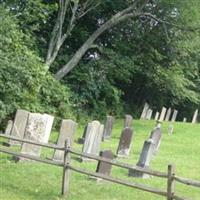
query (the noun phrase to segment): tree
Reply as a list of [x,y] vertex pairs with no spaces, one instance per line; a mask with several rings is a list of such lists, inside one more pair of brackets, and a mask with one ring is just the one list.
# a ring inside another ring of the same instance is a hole
[[11,117],[18,108],[23,108],[35,112],[47,112],[63,118],[71,115],[69,99],[70,93],[66,86],[63,86],[50,75],[47,68],[37,54],[29,48],[28,44],[31,42],[29,35],[25,34],[19,29],[18,20],[4,7],[0,5],[0,19],[1,23],[0,30],[0,96],[0,122],[8,117]]
[[[80,60],[83,56],[92,46],[95,40],[103,33],[107,30],[129,18],[137,17],[143,15],[142,11],[147,4],[149,0],[145,0],[139,3],[135,1],[135,2],[129,4],[124,10],[120,11],[115,14],[108,20],[101,25],[84,43],[76,52],[74,56],[69,60],[67,64],[62,67],[55,75],[55,78],[59,80],[62,78],[78,64]],[[66,12],[68,7],[72,3],[68,0],[59,0],[59,9],[57,19],[53,30],[51,39],[49,45],[46,62],[49,66],[54,61],[57,55],[60,48],[73,29],[75,21],[79,18],[83,16],[92,8],[98,5],[98,3],[96,3],[91,7],[87,9],[86,5],[90,3],[89,0],[84,2],[82,7],[80,1],[73,1],[73,5],[71,11],[71,18],[68,25],[67,29],[64,34],[62,34],[63,26],[65,20]]]
[[[125,20],[118,18],[116,24],[111,23],[109,28],[106,26],[113,17],[127,9],[134,3],[130,0],[123,0],[115,1],[111,0],[97,1],[91,0],[69,1],[43,0],[18,0],[7,1],[2,0],[6,4],[19,20],[20,28],[29,40],[25,45],[35,52],[43,59],[46,57],[46,63],[51,73],[56,74],[60,71],[61,76],[65,76],[61,68],[66,67],[64,71],[67,75],[61,82],[72,89],[73,94],[71,99],[76,108],[80,108],[82,114],[84,110],[89,113],[100,114],[104,115],[106,111],[113,113],[119,113],[124,103],[130,112],[130,107],[134,107],[134,113],[140,107],[144,100],[148,100],[153,105],[158,107],[164,104],[170,106],[192,107],[198,105],[199,93],[199,61],[198,57],[199,41],[199,1],[193,0],[186,2],[162,0],[150,0],[142,5],[142,1],[134,1],[136,7],[131,11],[121,16],[126,16]],[[49,93],[48,88],[44,86],[40,88],[47,94]],[[49,104],[55,103],[51,100],[48,100]],[[141,6],[141,12],[137,11]],[[46,65],[42,66],[46,69]]]

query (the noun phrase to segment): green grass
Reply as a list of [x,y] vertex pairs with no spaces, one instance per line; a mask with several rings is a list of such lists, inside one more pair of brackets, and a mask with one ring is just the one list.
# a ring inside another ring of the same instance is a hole
[[[60,200],[66,199],[60,195],[62,175],[62,169],[54,166],[32,162],[23,162],[15,163],[9,155],[0,154],[0,200]],[[191,179],[200,180],[200,125],[195,125],[187,123],[175,123],[174,128],[174,134],[170,136],[167,135],[168,123],[163,123],[163,136],[159,152],[151,163],[151,169],[167,172],[167,165],[173,162],[176,166],[176,174],[179,176],[186,177]],[[77,200],[81,199],[88,200],[147,200],[161,200],[166,198],[149,193],[113,183],[97,183],[89,178],[89,177],[72,171],[70,179],[70,190],[67,200]],[[149,135],[155,124],[155,121],[144,121],[134,120],[134,137],[130,157],[126,159],[119,159],[120,161],[134,165],[137,163],[144,141]],[[166,179],[156,178],[156,177],[148,179],[138,179],[127,177],[128,171],[117,167],[112,167],[112,176],[125,179],[131,181],[142,183],[153,187],[166,190]],[[121,131],[123,124],[123,120],[117,120],[114,127],[112,138],[111,140],[102,143],[101,149],[111,149],[115,154],[117,147]],[[190,197],[191,199],[198,200],[200,199],[200,189],[176,183],[176,193],[181,196]],[[72,165],[95,171],[97,162],[81,163],[75,159],[72,159]],[[42,157],[52,157],[53,151],[45,148],[42,148]],[[83,126],[80,126],[76,134],[75,142],[82,134],[83,130]],[[58,134],[54,131],[51,136],[51,142],[55,142]],[[80,150],[81,150],[82,146],[74,142],[74,148]]]

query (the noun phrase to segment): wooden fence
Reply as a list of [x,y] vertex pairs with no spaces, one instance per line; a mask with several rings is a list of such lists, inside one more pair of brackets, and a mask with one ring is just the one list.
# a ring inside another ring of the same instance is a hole
[[[168,200],[191,200],[191,199],[183,197],[176,195],[175,190],[175,181],[183,184],[192,186],[200,188],[200,182],[176,176],[175,173],[175,169],[174,165],[168,165],[168,172],[166,173],[161,172],[143,168],[135,166],[134,167],[128,164],[123,163],[113,160],[103,158],[99,156],[89,155],[91,154],[82,153],[72,149],[69,143],[70,140],[65,140],[65,147],[60,147],[56,145],[52,144],[41,143],[23,139],[21,139],[3,134],[0,134],[0,137],[17,141],[24,143],[34,144],[35,145],[64,151],[64,160],[63,162],[45,159],[38,157],[20,153],[15,152],[6,148],[0,148],[0,152],[12,155],[17,157],[21,157],[33,160],[44,163],[58,166],[63,168],[62,189],[62,195],[66,195],[66,197],[69,192],[70,176],[70,171],[74,171],[83,174],[95,177],[126,186],[148,192],[165,197]],[[167,183],[167,187],[166,191],[144,185],[143,184],[135,183],[129,181],[116,178],[106,175],[98,173],[91,172],[71,165],[71,154],[78,156],[84,157],[95,160],[100,161],[119,167],[131,170],[134,170],[139,172],[166,179]]]

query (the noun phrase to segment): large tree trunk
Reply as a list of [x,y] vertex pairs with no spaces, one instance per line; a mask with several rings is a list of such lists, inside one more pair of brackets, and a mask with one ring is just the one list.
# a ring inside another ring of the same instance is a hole
[[135,17],[139,15],[141,13],[136,12],[132,12],[130,13],[134,8],[134,6],[130,6],[130,7],[120,12],[115,15],[108,21],[95,31],[85,42],[77,51],[75,54],[66,65],[65,65],[55,74],[55,78],[58,80],[62,79],[65,76],[76,66],[87,51],[89,49],[90,49],[94,42],[102,33],[119,23],[131,17]]
[[[74,1],[68,0],[59,0],[58,6],[59,4],[59,6],[57,18],[51,36],[48,48],[48,50],[45,62],[48,67],[50,67],[55,60],[58,54],[60,49],[65,41],[70,35],[76,24],[77,20],[86,15],[89,11],[93,9],[99,5],[99,3],[93,3],[92,4],[93,0],[86,0],[82,2],[78,0]],[[69,19],[67,27],[63,26],[66,21],[67,20],[65,20],[67,12],[68,14]],[[82,10],[82,12],[79,11]],[[70,18],[69,16],[70,13]]]

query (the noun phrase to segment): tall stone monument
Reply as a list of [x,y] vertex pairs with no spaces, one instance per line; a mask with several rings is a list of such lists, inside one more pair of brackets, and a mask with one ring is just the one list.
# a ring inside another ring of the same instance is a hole
[[110,138],[112,133],[113,125],[114,121],[114,117],[112,116],[107,116],[107,117],[104,128],[103,134],[103,138],[101,139],[105,140]]
[[[150,165],[150,161],[151,161],[153,157],[154,147],[153,140],[149,139],[150,140],[145,141],[143,147],[138,163],[137,162],[136,166],[146,169],[149,169]],[[147,178],[151,177],[147,174],[131,169],[130,171],[129,169],[129,176],[141,178]]]
[[[28,111],[20,109],[18,109],[16,113],[12,128],[10,134],[11,136],[16,137],[20,139],[23,139],[24,137],[25,130],[27,123],[27,121],[29,113]],[[11,140],[10,138],[9,143],[11,145],[20,145],[21,143],[17,141]]]
[[147,103],[145,103],[143,110],[141,114],[140,119],[146,119],[147,112],[149,108],[149,104]]
[[171,108],[168,108],[167,113],[165,119],[165,121],[169,121],[171,114]]
[[197,122],[198,113],[198,109],[196,109],[193,116],[192,121],[193,124]]
[[164,120],[166,112],[167,109],[164,107],[162,107],[162,109],[159,120],[160,121],[162,122]]
[[175,108],[172,116],[171,121],[171,122],[175,122],[178,114],[178,112]]
[[7,126],[5,130],[5,135],[10,135],[12,130],[13,125],[13,121],[11,120],[9,120],[7,124]]
[[152,114],[153,114],[153,110],[152,109],[148,109],[146,117],[147,120],[151,120]]
[[[77,127],[77,123],[70,119],[63,119],[61,123],[60,131],[59,136],[57,140],[57,145],[60,147],[64,147],[64,146],[66,139],[69,139],[70,143],[70,146],[74,145],[73,144],[74,139],[74,135],[76,131]],[[64,155],[64,151],[60,150],[55,150],[53,158],[54,160],[63,161]]]
[[129,127],[131,128],[132,127],[132,123],[133,119],[131,115],[125,115],[124,126],[124,128]]
[[158,112],[156,112],[155,117],[155,121],[158,121],[160,113]]
[[[99,155],[100,145],[101,144],[100,142],[102,138],[103,131],[103,127],[99,121],[92,121],[92,122],[88,124],[87,128],[84,142],[82,151],[85,153],[98,156]],[[91,160],[84,157],[82,157],[82,161],[84,161]]]
[[116,153],[118,157],[127,157],[129,154],[131,146],[133,134],[133,130],[129,127],[125,127],[127,128],[124,128],[121,134],[120,140],[118,146],[117,153]]
[[152,152],[155,156],[158,151],[161,143],[162,133],[161,129],[160,127],[156,127],[151,133],[150,138],[148,138],[152,140],[154,145],[153,146],[153,152]]

